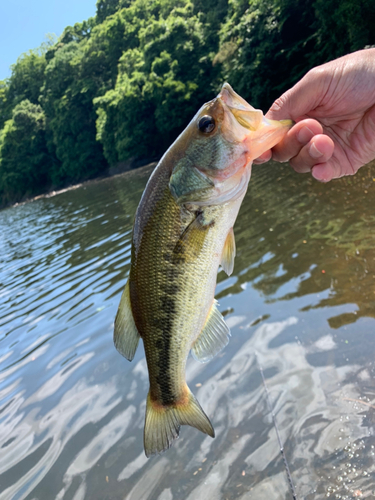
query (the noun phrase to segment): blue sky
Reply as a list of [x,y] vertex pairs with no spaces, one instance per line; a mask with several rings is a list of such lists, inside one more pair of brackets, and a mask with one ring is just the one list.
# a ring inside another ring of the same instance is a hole
[[75,24],[95,15],[96,9],[96,0],[0,0],[0,80],[10,76],[9,66],[14,63],[21,54],[39,46],[45,39],[46,33],[55,33],[58,37],[66,26]]

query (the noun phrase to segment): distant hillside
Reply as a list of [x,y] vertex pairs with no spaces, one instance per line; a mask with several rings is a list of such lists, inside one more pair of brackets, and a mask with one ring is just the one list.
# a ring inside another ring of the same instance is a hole
[[57,42],[23,54],[12,67],[12,75],[8,80],[0,81],[0,205],[18,201],[28,196],[99,175],[109,167],[130,159],[151,158],[162,154],[204,101],[212,99],[225,79],[253,105],[266,110],[275,98],[297,81],[311,67],[344,54],[375,43],[375,10],[370,0],[208,0],[98,0],[96,17],[67,28]]

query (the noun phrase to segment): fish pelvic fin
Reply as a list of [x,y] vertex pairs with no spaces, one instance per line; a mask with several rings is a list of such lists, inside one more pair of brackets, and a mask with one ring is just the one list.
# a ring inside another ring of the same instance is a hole
[[178,439],[181,425],[189,425],[212,437],[216,437],[212,424],[195,397],[186,386],[187,393],[182,402],[167,407],[152,401],[149,393],[147,398],[144,434],[144,446],[146,457],[156,454],[160,454],[170,448],[174,440]]
[[229,276],[233,273],[234,265],[234,261],[236,253],[235,237],[234,236],[233,227],[229,231],[225,242],[221,259],[221,265],[226,274]]
[[130,298],[129,281],[128,281],[123,292],[115,320],[114,329],[114,343],[116,348],[124,357],[130,361],[133,359],[139,343],[140,336],[134,321],[131,305]]
[[212,359],[228,344],[230,335],[230,330],[223,317],[217,307],[218,303],[214,298],[214,300],[205,324],[197,339],[192,346],[191,352],[194,359],[202,363],[208,362]]

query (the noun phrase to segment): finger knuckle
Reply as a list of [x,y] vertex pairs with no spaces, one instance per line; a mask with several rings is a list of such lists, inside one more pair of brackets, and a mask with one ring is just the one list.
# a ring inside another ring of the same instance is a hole
[[288,100],[286,94],[284,94],[275,100],[270,109],[273,112],[278,112],[283,109],[287,106],[287,102]]
[[290,166],[297,172],[300,173],[305,173],[310,171],[311,169],[311,165],[308,164],[295,157],[296,158],[291,158],[289,161]]

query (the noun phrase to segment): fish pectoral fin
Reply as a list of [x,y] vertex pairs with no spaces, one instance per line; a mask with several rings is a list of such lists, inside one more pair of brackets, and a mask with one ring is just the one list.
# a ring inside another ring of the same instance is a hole
[[124,357],[130,361],[133,359],[139,342],[140,336],[134,321],[133,315],[131,307],[130,297],[129,282],[127,282],[124,290],[121,299],[115,320],[114,331],[114,343],[116,348]]
[[233,227],[229,231],[225,242],[221,259],[221,266],[228,276],[232,274],[234,267],[234,260],[236,253],[235,237],[234,236]]
[[192,356],[198,361],[203,363],[209,361],[213,358],[228,344],[230,335],[230,330],[221,314],[217,308],[217,301],[214,299],[211,309],[204,327],[199,336],[192,346]]
[[189,425],[212,437],[215,437],[215,432],[209,419],[203,410],[195,397],[187,387],[188,394],[183,403],[177,403],[170,406],[154,405],[149,394],[147,398],[144,434],[144,446],[146,457],[156,454],[161,453],[170,448],[174,440],[178,438],[181,425]]
[[173,252],[175,259],[182,258],[188,261],[192,261],[199,257],[201,251],[206,237],[208,229],[214,225],[214,221],[206,221],[203,213],[197,213],[195,218],[186,228],[176,244]]

